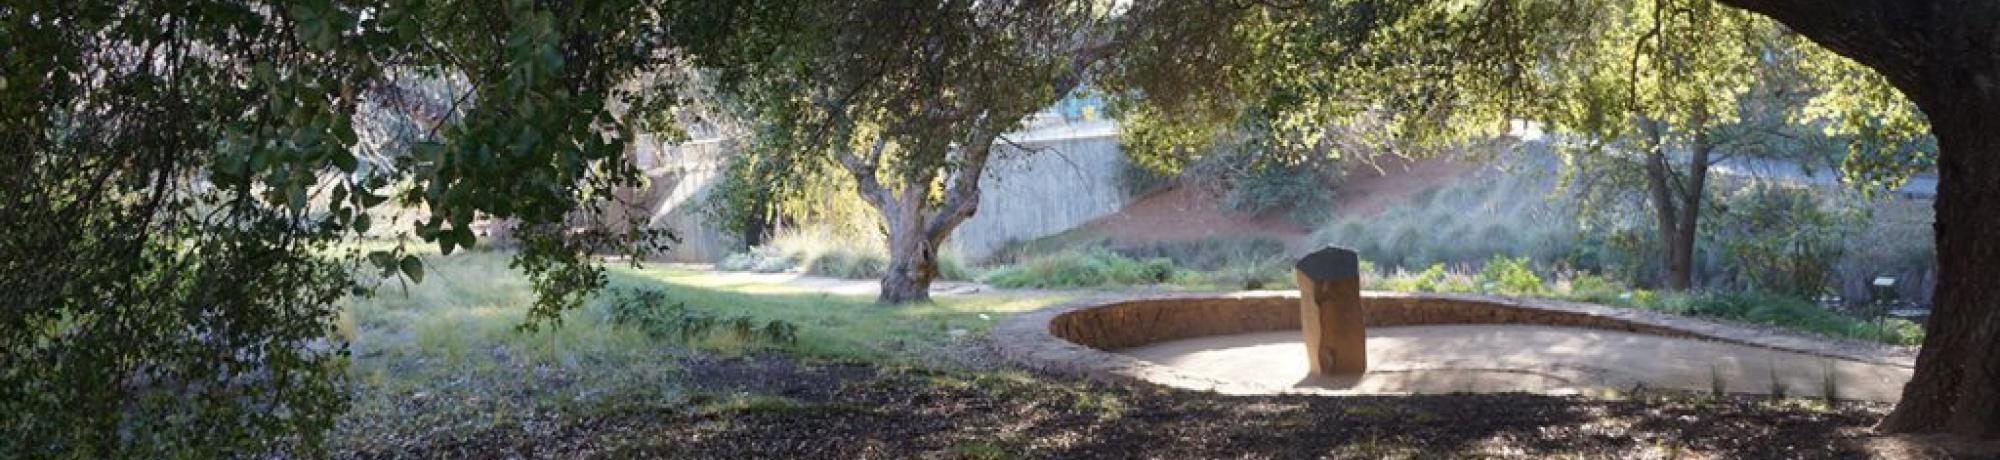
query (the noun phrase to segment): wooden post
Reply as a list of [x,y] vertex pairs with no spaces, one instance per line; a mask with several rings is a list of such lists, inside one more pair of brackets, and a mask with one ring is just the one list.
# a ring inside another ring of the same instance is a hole
[[1364,320],[1360,297],[1360,280],[1357,255],[1352,251],[1335,247],[1327,247],[1303,257],[1294,267],[1301,294],[1301,322],[1312,375],[1361,375],[1367,368]]

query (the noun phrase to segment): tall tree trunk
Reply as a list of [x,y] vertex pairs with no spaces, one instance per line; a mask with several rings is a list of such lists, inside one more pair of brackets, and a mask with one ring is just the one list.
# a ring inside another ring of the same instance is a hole
[[[1948,431],[1981,438],[2000,438],[2000,97],[1969,88],[1965,93],[1924,105],[1938,141],[1940,180],[1935,219],[1936,249],[1939,277],[1926,339],[1917,360],[1917,371],[1895,410],[1878,427],[1886,432],[1917,432]],[[1990,81],[2000,81],[2000,75],[1992,75]]]
[[752,199],[751,209],[744,214],[743,231],[742,238],[747,248],[754,248],[766,242],[772,230],[775,214],[772,209],[769,196],[757,196]]
[[2000,227],[2000,34],[2000,2],[1974,0],[1720,0],[1725,3],[1770,16],[1817,43],[1877,71],[1922,108],[1937,139],[1940,181],[1935,220],[1938,277],[1933,309],[1913,380],[1905,386],[1902,400],[1878,428],[1887,432],[1949,432],[1987,438],[2000,437],[2000,277],[2000,239],[1993,236]]
[[930,301],[929,289],[937,274],[937,246],[943,235],[930,235],[925,228],[926,207],[923,187],[907,186],[899,193],[884,194],[894,201],[878,207],[887,223],[886,236],[889,247],[889,261],[881,280],[877,303],[896,304]]
[[[1685,182],[1680,183],[1680,202],[1677,229],[1679,233],[1670,260],[1674,260],[1680,268],[1677,281],[1679,289],[1687,289],[1695,287],[1693,281],[1697,273],[1696,256],[1699,219],[1702,213],[1711,156],[1714,146],[1704,131],[1694,135]],[[1695,129],[1705,130],[1704,122],[1698,121]]]
[[998,133],[982,125],[958,153],[958,168],[947,173],[944,202],[934,207],[930,203],[926,186],[948,171],[938,170],[905,178],[908,183],[896,191],[884,186],[874,165],[886,146],[886,139],[879,139],[868,156],[842,155],[840,160],[857,181],[857,187],[863,196],[884,217],[886,238],[889,246],[889,261],[882,278],[878,303],[895,304],[930,301],[929,288],[938,275],[938,252],[945,238],[976,211],[981,191],[978,185]]
[[927,302],[931,300],[929,291],[932,283],[938,276],[937,251],[939,240],[927,235],[919,228],[912,228],[905,231],[891,231],[889,235],[889,262],[881,280],[881,287],[877,302],[885,304],[900,304],[916,302]]
[[[1695,134],[1685,180],[1674,169],[1665,146],[1664,125],[1660,122],[1648,120],[1640,122],[1648,143],[1645,170],[1650,200],[1654,206],[1664,263],[1661,275],[1661,285],[1668,290],[1680,291],[1693,287],[1698,224],[1714,145],[1704,132]],[[1698,117],[1693,123],[1695,130],[1703,129],[1705,117]]]
[[1683,195],[1673,190],[1674,174],[1666,152],[1661,123],[1649,120],[1640,122],[1648,143],[1646,155],[1645,173],[1648,184],[1649,198],[1654,208],[1658,235],[1661,241],[1664,263],[1660,276],[1661,285],[1666,289],[1676,291],[1688,289],[1692,280],[1693,226],[1683,224],[1692,220],[1683,216],[1683,206],[1679,201]]

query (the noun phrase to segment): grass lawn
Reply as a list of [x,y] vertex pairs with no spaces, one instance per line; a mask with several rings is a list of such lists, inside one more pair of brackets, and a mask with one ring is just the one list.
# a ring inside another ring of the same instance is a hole
[[[661,289],[669,303],[684,303],[691,308],[749,316],[761,320],[783,320],[798,326],[798,341],[790,345],[762,346],[797,357],[910,364],[936,364],[936,353],[949,349],[952,344],[982,335],[1004,315],[1041,308],[1070,298],[1066,295],[1009,295],[939,296],[932,305],[886,306],[874,304],[873,296],[845,296],[813,292],[787,284],[761,281],[745,281],[729,274],[653,265],[640,269],[616,268],[608,296],[636,289]],[[731,343],[726,335],[696,344],[699,348],[724,352],[739,351],[743,344]]]
[[[356,389],[352,408],[335,432],[334,447],[340,450],[377,449],[417,440],[460,435],[537,420],[585,417],[611,410],[684,407],[713,395],[689,386],[682,365],[691,355],[718,356],[777,354],[813,361],[860,362],[895,366],[950,367],[956,346],[979,336],[1004,314],[1033,309],[1062,299],[1058,297],[941,297],[935,305],[880,307],[869,297],[811,293],[779,283],[747,282],[712,273],[661,266],[612,268],[612,286],[583,308],[566,313],[562,325],[531,334],[517,330],[533,297],[529,283],[507,266],[507,253],[476,252],[426,257],[428,277],[424,283],[383,282],[373,298],[347,298],[337,332],[351,343],[352,359],[349,376]],[[704,311],[788,322],[798,327],[795,343],[772,343],[741,340],[728,334],[711,334],[690,342],[658,337],[637,326],[613,323],[610,306],[623,292],[658,289],[668,301]]]

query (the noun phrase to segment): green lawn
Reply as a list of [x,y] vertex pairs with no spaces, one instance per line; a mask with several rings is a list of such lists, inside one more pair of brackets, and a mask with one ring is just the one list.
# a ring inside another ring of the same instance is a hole
[[[860,296],[828,295],[777,282],[750,281],[728,274],[652,265],[641,269],[617,267],[608,294],[615,297],[619,292],[634,289],[661,289],[669,302],[684,303],[694,309],[792,323],[798,327],[798,342],[787,345],[767,345],[798,357],[893,362],[930,359],[932,353],[963,339],[980,336],[1004,315],[1030,310],[1065,300],[1067,295],[1007,295],[939,296],[934,304],[893,306],[875,305],[872,295]],[[695,345],[724,353],[733,351],[744,344],[731,343],[725,335]],[[961,337],[954,337],[953,330],[962,330]]]
[[[532,333],[517,331],[533,298],[529,283],[507,266],[508,253],[475,251],[447,256],[427,255],[428,275],[424,283],[383,282],[374,297],[346,299],[336,332],[352,344],[350,378],[355,387],[353,406],[335,436],[336,445],[355,449],[408,437],[427,437],[480,430],[552,413],[586,416],[615,408],[684,406],[692,396],[676,365],[693,350],[725,356],[766,351],[809,360],[872,362],[878,364],[932,366],[949,362],[945,356],[955,343],[979,336],[1004,315],[1051,304],[1062,297],[942,297],[936,304],[894,307],[875,305],[868,296],[835,296],[809,292],[780,283],[745,282],[726,275],[660,266],[612,268],[612,286],[583,308],[565,313],[562,325]],[[781,320],[798,326],[795,343],[764,343],[715,334],[690,342],[662,338],[636,326],[613,323],[608,305],[621,294],[634,290],[659,290],[670,303],[685,303],[689,308],[721,315],[745,315],[761,321]]]

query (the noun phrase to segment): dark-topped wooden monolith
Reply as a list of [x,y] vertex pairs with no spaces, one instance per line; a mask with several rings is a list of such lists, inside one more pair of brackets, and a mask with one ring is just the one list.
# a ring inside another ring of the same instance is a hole
[[1294,267],[1301,294],[1301,321],[1311,372],[1315,375],[1358,375],[1365,372],[1367,365],[1364,320],[1361,305],[1358,259],[1353,251],[1335,247],[1326,247],[1305,256]]

